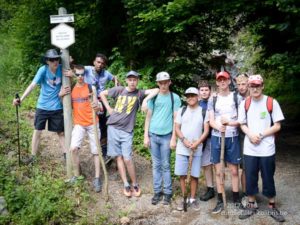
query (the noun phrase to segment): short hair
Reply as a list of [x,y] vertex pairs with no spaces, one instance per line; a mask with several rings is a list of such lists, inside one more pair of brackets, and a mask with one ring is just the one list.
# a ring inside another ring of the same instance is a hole
[[235,80],[238,84],[238,82],[243,82],[243,81],[247,82],[249,77],[250,76],[246,73],[243,73],[239,75],[235,78]]
[[103,59],[105,64],[107,64],[108,59],[107,58],[104,54],[100,53],[97,53],[95,57],[95,59],[99,57],[99,58]]
[[209,89],[210,90],[211,90],[211,86],[208,82],[207,80],[201,80],[200,82],[199,80],[198,86],[199,90],[201,87],[208,87]]
[[78,65],[74,65],[74,69],[79,69],[77,70],[85,69],[85,67],[83,65],[79,64]]

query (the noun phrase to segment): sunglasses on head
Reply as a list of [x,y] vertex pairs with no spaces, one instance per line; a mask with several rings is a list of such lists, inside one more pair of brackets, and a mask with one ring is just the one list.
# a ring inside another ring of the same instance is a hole
[[59,58],[48,58],[48,61],[52,62],[57,61],[59,61]]
[[83,78],[84,74],[85,73],[75,73],[75,76],[80,77],[78,76],[82,76]]

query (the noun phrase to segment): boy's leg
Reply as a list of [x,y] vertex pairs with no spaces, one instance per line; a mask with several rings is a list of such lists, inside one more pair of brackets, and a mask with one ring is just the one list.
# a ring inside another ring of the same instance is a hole
[[160,151],[161,157],[160,155],[161,161],[161,165],[163,180],[163,191],[166,199],[167,196],[168,198],[172,196],[172,181],[171,176],[170,161],[170,157],[171,151],[170,146],[171,134],[169,134],[167,135],[161,136],[159,141],[160,145]]
[[35,129],[33,133],[32,140],[32,150],[31,152],[32,156],[36,156],[36,155],[38,151],[40,141],[42,130],[37,130]]
[[196,199],[196,193],[198,185],[198,178],[194,177],[191,177],[191,199]]
[[95,178],[100,178],[100,163],[99,154],[97,146],[97,142],[95,142],[100,140],[101,133],[100,135],[99,123],[98,125],[97,123],[98,134],[97,141],[95,138],[95,132],[94,127],[93,125],[85,127],[86,130],[89,138],[90,149],[92,154],[93,154],[94,161],[95,167]]
[[75,149],[71,149],[72,153],[73,164],[74,172],[74,176],[76,177],[80,176],[80,168],[79,164],[80,165],[78,148],[73,148]]

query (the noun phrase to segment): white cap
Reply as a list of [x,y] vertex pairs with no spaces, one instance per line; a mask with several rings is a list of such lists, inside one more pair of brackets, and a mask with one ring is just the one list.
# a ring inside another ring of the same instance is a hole
[[248,80],[249,85],[250,84],[254,84],[261,85],[263,83],[263,79],[261,75],[257,74],[258,75],[251,75]]
[[170,80],[170,76],[169,73],[165,72],[159,72],[156,76],[156,81],[159,81]]
[[185,92],[185,95],[192,94],[198,95],[199,94],[198,89],[194,87],[192,87],[188,88]]

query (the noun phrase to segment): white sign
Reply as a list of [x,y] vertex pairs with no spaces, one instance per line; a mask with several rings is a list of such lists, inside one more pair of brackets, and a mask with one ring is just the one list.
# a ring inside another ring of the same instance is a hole
[[75,32],[73,27],[67,25],[62,23],[51,29],[51,44],[61,49],[65,49],[71,45],[75,43]]
[[72,14],[65,14],[63,15],[50,15],[50,22],[51,24],[62,23],[67,23],[74,22],[74,15]]

